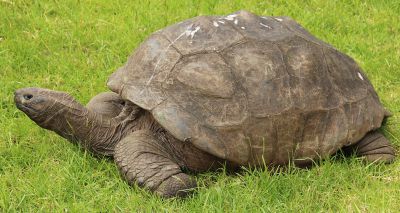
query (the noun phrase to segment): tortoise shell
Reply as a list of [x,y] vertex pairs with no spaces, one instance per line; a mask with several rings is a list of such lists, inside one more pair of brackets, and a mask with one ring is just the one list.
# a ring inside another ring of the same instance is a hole
[[300,162],[330,155],[342,147],[357,142],[369,131],[380,127],[383,119],[387,114],[370,82],[354,60],[313,36],[293,20],[287,17],[261,17],[246,11],[239,11],[226,16],[199,16],[168,27],[154,33],[137,48],[126,64],[109,77],[108,87],[113,91],[118,93],[124,98],[151,112],[156,120],[175,137],[185,143],[191,143],[202,150],[224,159],[240,164],[258,165],[262,163],[279,165],[288,163],[292,159]]

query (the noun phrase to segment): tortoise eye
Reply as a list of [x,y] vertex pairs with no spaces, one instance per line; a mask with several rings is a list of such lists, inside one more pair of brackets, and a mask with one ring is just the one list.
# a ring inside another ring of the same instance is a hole
[[27,94],[23,95],[23,97],[25,100],[29,100],[33,98],[33,95],[31,94]]

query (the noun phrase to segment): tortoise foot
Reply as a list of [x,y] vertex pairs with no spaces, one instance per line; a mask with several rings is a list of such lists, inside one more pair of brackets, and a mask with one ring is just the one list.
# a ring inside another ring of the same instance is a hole
[[174,175],[162,182],[155,192],[159,195],[166,198],[175,197],[185,197],[189,195],[196,188],[197,184],[195,180],[191,177],[188,175],[184,173],[179,173],[181,174]]
[[354,150],[357,156],[364,158],[366,162],[386,163],[390,163],[394,161],[395,157],[395,150],[387,139],[380,132],[374,131],[369,133],[362,139],[357,143],[351,146],[352,150]]

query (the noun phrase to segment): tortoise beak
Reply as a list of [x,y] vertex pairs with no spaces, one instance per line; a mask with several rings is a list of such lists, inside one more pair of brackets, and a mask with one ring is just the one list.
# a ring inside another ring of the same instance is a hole
[[28,106],[28,104],[33,101],[34,96],[34,92],[32,88],[22,88],[24,89],[19,89],[14,92],[14,101],[17,107],[17,108],[26,113],[35,110]]

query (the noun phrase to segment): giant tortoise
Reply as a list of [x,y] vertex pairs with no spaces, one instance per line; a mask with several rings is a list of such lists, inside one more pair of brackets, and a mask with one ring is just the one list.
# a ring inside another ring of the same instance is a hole
[[48,129],[98,155],[113,157],[122,175],[129,184],[138,184],[164,197],[183,196],[197,184],[187,172],[202,172],[226,166],[228,170],[246,166],[255,167],[259,166],[276,167],[291,164],[305,166],[316,160],[329,156],[343,148],[353,149],[355,154],[370,162],[392,162],[396,153],[388,140],[378,131],[384,118],[390,114],[382,105],[370,81],[353,59],[313,36],[293,20],[287,17],[261,17],[246,11],[240,11],[226,16],[200,16],[173,25],[154,33],[137,48],[126,64],[110,76],[107,85],[112,92],[99,93],[84,107],[66,93],[38,88],[23,88],[15,92],[15,105],[41,127]]

